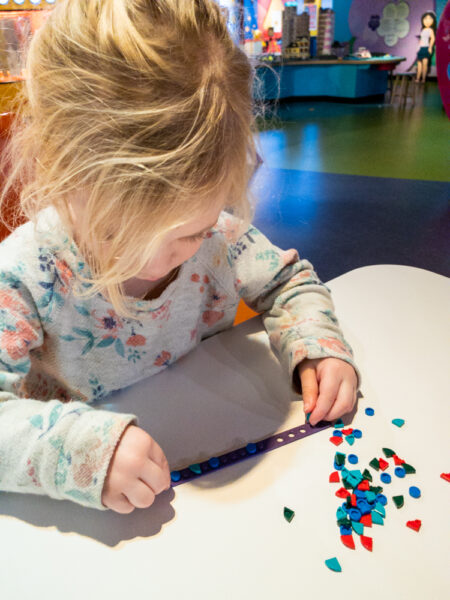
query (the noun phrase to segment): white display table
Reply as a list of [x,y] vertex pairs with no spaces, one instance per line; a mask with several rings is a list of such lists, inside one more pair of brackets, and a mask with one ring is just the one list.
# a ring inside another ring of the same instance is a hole
[[[450,521],[448,517],[450,485],[438,476],[450,470],[449,401],[449,281],[441,276],[415,268],[383,265],[358,269],[329,282],[343,331],[354,349],[363,377],[362,398],[351,424],[364,432],[351,448],[344,442],[338,450],[359,455],[358,467],[365,467],[372,458],[382,456],[382,447],[392,448],[418,471],[402,480],[395,477],[383,490],[389,499],[384,527],[375,525],[364,533],[373,537],[373,553],[364,550],[356,536],[356,551],[342,546],[334,514],[341,501],[333,494],[338,486],[328,482],[336,449],[329,441],[328,429],[257,458],[253,458],[163,493],[151,508],[125,516],[93,510],[43,497],[0,493],[0,598],[7,600],[168,599],[235,600],[293,598],[350,598],[360,594],[365,599],[438,600],[450,597]],[[165,372],[109,398],[108,408],[140,414],[140,425],[148,430],[164,448],[172,468],[206,459],[304,422],[302,403],[294,399],[257,318],[210,339]],[[328,571],[323,560],[335,556],[340,560],[343,573]],[[422,528],[418,534],[404,525],[409,520],[422,519]],[[405,507],[397,509],[390,498],[400,492],[405,496]],[[409,497],[408,485],[416,485],[423,491],[420,500]],[[283,519],[284,505],[297,513],[290,524]],[[400,430],[390,421],[398,416],[407,422]],[[373,418],[364,414],[367,405],[376,409]]]

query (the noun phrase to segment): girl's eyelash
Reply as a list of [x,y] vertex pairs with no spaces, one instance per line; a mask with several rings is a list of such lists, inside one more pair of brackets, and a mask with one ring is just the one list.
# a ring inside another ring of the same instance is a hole
[[204,233],[192,236],[185,238],[188,241],[193,241],[191,242],[202,240],[206,238],[208,232],[204,232]]

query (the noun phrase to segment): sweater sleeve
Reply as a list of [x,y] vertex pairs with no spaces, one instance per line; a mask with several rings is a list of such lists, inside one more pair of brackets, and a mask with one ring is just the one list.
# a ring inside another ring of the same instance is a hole
[[134,415],[114,413],[97,409],[78,401],[61,402],[55,399],[43,401],[21,397],[25,379],[31,367],[30,353],[44,343],[44,333],[31,295],[26,287],[18,279],[2,273],[0,288],[0,491],[42,494],[57,499],[68,499],[85,506],[106,510],[101,501],[101,495],[109,464],[116,446],[125,428],[136,419]]
[[300,259],[296,250],[283,251],[275,246],[256,228],[250,227],[247,231],[236,243],[229,246],[228,261],[233,265],[236,275],[235,285],[240,296],[253,310],[263,313],[263,322],[268,333],[272,347],[289,375],[297,391],[299,391],[299,382],[295,374],[295,369],[302,360],[332,357],[341,359],[351,364],[355,370],[360,384],[360,373],[353,359],[353,351],[345,339],[334,312],[334,307],[330,291],[319,279],[310,262]]

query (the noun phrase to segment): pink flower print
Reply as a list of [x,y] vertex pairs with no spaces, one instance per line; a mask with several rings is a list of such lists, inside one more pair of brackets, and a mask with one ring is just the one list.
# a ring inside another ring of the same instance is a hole
[[196,273],[195,273],[191,275],[191,281],[195,282],[199,282],[200,280],[200,276]]
[[106,330],[109,336],[113,336],[118,334],[119,329],[124,328],[121,320],[113,309],[107,309],[107,316],[99,317],[97,315],[97,311],[93,309],[92,314],[98,323],[97,328]]
[[203,279],[203,280],[205,284],[209,284],[210,282],[210,280],[208,276],[206,274]]
[[26,355],[28,351],[28,347],[30,343],[38,338],[38,336],[29,323],[25,321],[18,321],[16,324],[16,328],[14,331],[6,330],[3,333],[0,342],[0,346],[5,349],[13,360],[18,360]]
[[218,311],[208,310],[203,313],[202,318],[203,322],[209,326],[213,326],[219,321],[223,318],[225,313],[222,311]]
[[348,355],[348,351],[344,345],[340,340],[333,338],[328,338],[324,339],[318,339],[318,344],[324,348],[326,348],[335,352],[343,354]]
[[197,336],[198,330],[197,328],[192,330],[191,329],[190,336],[191,341],[193,341]]
[[172,356],[170,352],[166,351],[162,351],[157,357],[155,361],[154,360],[154,365],[162,367],[163,366],[169,366],[171,357]]
[[135,334],[131,336],[130,336],[126,342],[126,345],[134,347],[140,346],[144,346],[146,343],[146,338],[143,336],[139,334]]
[[4,291],[0,291],[0,308],[19,312],[23,315],[29,314],[29,311],[27,307],[19,298],[12,295]]
[[32,465],[30,459],[28,459],[27,462],[27,473],[36,487],[41,487],[41,483],[37,480],[35,468]]
[[57,270],[61,280],[64,284],[61,290],[64,294],[68,292],[68,287],[70,283],[74,276],[72,271],[69,267],[66,262],[55,259],[55,266]]

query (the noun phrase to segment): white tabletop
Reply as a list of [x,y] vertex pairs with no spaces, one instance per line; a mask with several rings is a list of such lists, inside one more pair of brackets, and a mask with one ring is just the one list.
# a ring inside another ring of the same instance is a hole
[[[36,496],[0,493],[0,598],[7,600],[60,600],[140,598],[222,600],[290,598],[348,598],[360,593],[364,599],[442,599],[450,597],[450,526],[449,513],[450,485],[438,476],[450,470],[448,337],[450,284],[444,277],[416,268],[382,265],[355,270],[329,282],[341,325],[353,348],[363,376],[362,398],[351,423],[364,434],[351,448],[344,442],[338,450],[359,455],[358,467],[365,467],[372,458],[382,456],[382,447],[392,448],[418,471],[402,480],[393,476],[392,484],[383,486],[389,500],[385,525],[365,529],[375,545],[372,554],[362,547],[356,533],[356,551],[342,546],[335,514],[341,501],[334,495],[337,486],[328,482],[336,449],[329,441],[329,429],[259,457],[252,458],[161,494],[151,508],[123,516]],[[140,425],[148,430],[164,448],[172,468],[189,465],[304,422],[302,405],[292,394],[257,318],[212,338],[164,372],[112,397],[107,407],[139,413]],[[326,569],[324,559],[337,556],[344,571],[337,574]],[[284,505],[297,512],[290,525],[282,518]],[[409,497],[408,485],[416,485],[423,491],[420,500]],[[422,519],[419,534],[406,527],[406,520]],[[406,506],[397,510],[390,497],[403,493]],[[397,416],[407,421],[401,430],[390,423]],[[367,405],[376,409],[373,418],[364,414]]]

